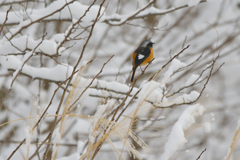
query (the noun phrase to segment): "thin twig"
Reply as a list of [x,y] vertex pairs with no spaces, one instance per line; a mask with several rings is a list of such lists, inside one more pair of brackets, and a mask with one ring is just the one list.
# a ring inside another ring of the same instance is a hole
[[184,51],[191,45],[188,45],[188,46],[184,48],[177,54],[169,60],[166,64],[162,66],[162,68],[157,71],[148,81],[149,81],[156,77],[160,71],[166,67],[166,66],[172,62],[172,60],[179,56],[182,52],[183,54],[183,50]]
[[206,150],[206,147],[201,153],[197,159],[195,160],[199,160],[201,156]]
[[[99,16],[100,16],[100,12],[105,1],[106,0],[103,0],[103,1],[100,5],[98,12],[98,13],[93,24],[88,37],[82,49],[80,56],[77,61],[77,62],[74,67],[72,73],[73,75],[78,66],[83,56],[83,54],[88,43],[92,35],[93,30],[97,21]],[[70,76],[70,77],[64,90],[60,101],[56,112],[56,115],[58,115],[59,112],[65,96],[67,88],[68,88],[73,77],[74,76]],[[51,132],[53,132],[55,128],[57,120],[57,116],[54,119],[53,125],[51,129]],[[46,158],[50,145],[47,145],[44,155],[44,160],[47,158],[47,156]],[[49,139],[49,144],[50,144],[52,140],[52,136],[50,136]],[[92,3],[93,4],[89,6],[92,6],[95,2],[96,0]],[[86,9],[85,13],[85,15],[87,11]],[[65,39],[67,37],[66,35]],[[80,19],[82,18],[81,16]]]
[[174,103],[168,106],[156,106],[154,103],[150,102],[148,103],[150,103],[156,108],[161,108],[172,107],[176,105],[189,105],[194,103],[197,102],[202,95],[203,91],[205,90],[206,86],[208,83],[213,73],[212,74],[214,66],[214,65],[216,61],[219,57],[220,56],[220,52],[219,52],[217,57],[211,62],[213,63],[206,68],[210,68],[211,67],[209,74],[209,76],[208,76],[206,81],[203,87],[200,92],[198,97],[193,101],[180,103],[181,104],[177,103]]
[[21,146],[26,140],[26,137],[17,147],[11,154],[7,159],[8,160],[10,160],[15,153]]
[[81,96],[77,96],[79,97],[70,105],[69,110],[70,110],[73,105],[76,104],[76,103],[86,91],[92,84],[95,79],[102,73],[103,69],[108,62],[112,59],[114,55],[112,55],[108,60],[108,61],[104,63],[101,69],[98,73],[96,76],[95,74],[95,76],[89,84],[83,91],[80,95]]
[[32,155],[28,160],[30,160],[37,154],[39,150],[42,146],[44,144],[46,144],[44,143],[48,140],[49,136],[51,136],[52,133],[50,132],[43,142],[42,142]]
[[118,21],[120,21],[120,23],[114,23],[110,22],[114,20],[115,21],[117,20],[115,19],[111,19],[113,20],[109,19],[104,21],[111,25],[116,26],[123,25],[124,24],[131,19],[132,19],[136,18],[136,14],[137,15],[144,10],[154,3],[156,0],[151,0],[153,1],[149,2],[146,6],[139,10],[135,13],[127,18],[124,18],[124,20],[122,23],[120,18]]
[[[82,19],[83,18],[85,17],[87,13],[94,4],[95,4],[96,0],[94,0],[88,8],[84,13],[78,20],[78,21],[73,24],[69,30],[66,31],[68,31],[66,35],[62,41],[61,41],[56,50],[56,55],[58,55],[59,51],[59,50],[62,46],[72,33],[72,31],[75,27],[75,26],[79,24],[79,23]],[[95,22],[92,27],[93,29],[93,27],[96,22]]]
[[[132,91],[136,83],[144,73],[148,67],[154,59],[154,57],[148,64],[143,71],[133,83],[131,88],[126,96],[122,102],[116,109],[111,119],[111,121],[113,121],[117,122],[118,119],[119,121],[119,117],[115,119],[115,117],[118,111],[125,103],[125,102],[130,95],[130,94]],[[104,140],[101,141],[103,142],[99,144],[94,151],[93,155],[91,159],[92,160],[93,160],[99,151],[102,146],[104,142]],[[107,131],[110,126],[108,125],[103,134],[104,135],[105,135]],[[135,96],[140,92],[140,91],[136,93]],[[119,113],[122,115],[124,112]],[[125,107],[127,108],[129,105],[129,104]],[[109,133],[111,131],[110,129]],[[126,110],[125,108],[124,111]],[[132,100],[131,101],[132,103]]]
[[8,14],[11,9],[12,9],[12,4],[8,10],[7,9],[5,20],[3,23],[1,28],[0,29],[0,36],[1,34],[1,33],[5,24],[8,19]]
[[49,17],[53,15],[58,12],[59,12],[63,9],[69,4],[73,3],[75,0],[71,1],[67,3],[60,8],[47,15],[36,20],[24,26],[23,26],[8,39],[10,40],[18,34],[24,29],[32,25],[33,24],[40,22],[44,19]]
[[[35,52],[35,51],[40,45],[43,41],[43,40],[46,35],[46,34],[42,36],[42,40],[38,44],[32,51],[31,55],[25,60],[21,66],[21,67],[18,71],[14,76],[12,81],[10,85],[10,87],[8,91],[2,101],[2,105],[3,105],[9,94],[12,89],[13,84],[18,76],[22,70],[27,61],[32,57]],[[15,73],[17,71],[16,69]]]
[[[126,23],[127,21],[135,19],[139,19],[144,18],[150,16],[164,15],[168,13],[170,13],[176,11],[180,9],[189,7],[188,5],[184,5],[174,8],[169,9],[164,12],[160,11],[162,12],[150,13],[145,14],[141,15],[138,15],[140,12],[144,10],[148,7],[153,3],[156,1],[154,0],[153,0],[142,9],[132,15],[127,18],[124,16],[123,16],[119,18],[113,17],[115,18],[107,18],[103,21],[109,24],[110,25],[116,26],[117,25],[122,25]],[[206,2],[206,0],[203,0],[198,3],[201,3]],[[125,19],[122,23],[121,21],[123,17]],[[120,23],[117,23],[118,22]]]

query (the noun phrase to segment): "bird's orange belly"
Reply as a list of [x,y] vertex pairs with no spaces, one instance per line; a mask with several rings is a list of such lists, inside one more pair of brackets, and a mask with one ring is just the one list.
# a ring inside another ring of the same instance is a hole
[[144,66],[148,64],[154,57],[153,49],[150,47],[151,52],[148,58],[145,59],[140,65],[140,66]]

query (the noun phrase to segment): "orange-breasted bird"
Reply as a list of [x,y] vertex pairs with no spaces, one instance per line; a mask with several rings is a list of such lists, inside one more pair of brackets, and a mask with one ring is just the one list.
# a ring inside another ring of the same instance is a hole
[[137,67],[139,66],[143,66],[148,64],[154,57],[154,53],[152,47],[154,43],[149,40],[144,40],[140,45],[135,51],[132,55],[132,64],[133,64],[131,82],[133,82],[133,81]]

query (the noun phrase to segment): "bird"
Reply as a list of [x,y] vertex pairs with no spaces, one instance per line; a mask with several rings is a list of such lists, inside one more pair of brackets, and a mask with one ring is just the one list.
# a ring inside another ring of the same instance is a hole
[[154,57],[154,53],[152,47],[154,43],[149,40],[145,39],[135,51],[132,55],[132,65],[133,65],[132,69],[132,73],[131,82],[133,82],[133,81],[137,67],[139,66],[143,66],[146,65],[151,62]]

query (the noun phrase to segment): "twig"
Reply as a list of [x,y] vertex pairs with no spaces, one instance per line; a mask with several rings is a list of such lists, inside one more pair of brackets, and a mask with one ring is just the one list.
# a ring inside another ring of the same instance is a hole
[[120,23],[113,23],[109,22],[114,20],[115,21],[117,21],[116,19],[111,20],[111,19],[106,20],[104,21],[111,25],[116,26],[125,24],[125,23],[131,19],[134,19],[136,16],[137,15],[144,10],[154,3],[156,0],[153,0],[146,5],[146,6],[139,10],[135,13],[127,18],[125,20],[125,17],[123,22],[122,23],[120,18],[118,21],[119,21],[120,21]]
[[[122,102],[116,109],[111,119],[111,121],[113,121],[117,122],[118,119],[119,121],[119,117],[115,119],[115,117],[118,111],[125,103],[125,102],[130,95],[130,94],[132,91],[136,83],[144,73],[145,71],[154,59],[154,57],[148,64],[143,71],[133,83],[131,88],[126,96]],[[93,160],[99,151],[102,146],[104,142],[104,139],[97,147],[94,151],[93,155],[91,159],[92,160]],[[103,134],[104,135],[105,135],[107,131],[110,126],[108,125]],[[120,113],[122,115],[123,113],[129,105],[130,103],[125,107],[126,108],[122,110],[125,110]],[[136,93],[134,97],[135,97],[140,91]],[[131,103],[132,101],[135,98],[132,98]],[[110,129],[109,133],[111,131]]]
[[18,34],[24,29],[30,26],[35,23],[37,23],[43,20],[44,19],[49,17],[53,15],[58,12],[59,12],[63,9],[69,4],[73,3],[75,0],[73,0],[69,2],[64,5],[60,8],[47,15],[36,20],[22,27],[9,38],[9,40],[10,40]]
[[10,92],[12,89],[13,84],[18,76],[22,70],[27,61],[32,57],[35,52],[35,51],[43,41],[43,40],[46,35],[46,34],[42,36],[42,40],[38,44],[32,51],[31,55],[24,61],[21,67],[18,71],[16,70],[15,73],[17,71],[17,73],[15,74],[12,81],[10,85],[10,87],[8,91],[2,101],[2,106],[8,96]]
[[136,97],[141,90],[141,88],[140,88],[131,99],[124,109],[123,109],[115,121],[116,123],[122,115],[128,107]]
[[83,91],[80,95],[81,96],[77,96],[79,97],[70,105],[69,110],[70,110],[73,105],[76,104],[76,103],[86,91],[91,85],[96,78],[102,73],[103,69],[108,62],[112,59],[114,55],[112,55],[108,60],[108,61],[104,63],[101,69],[98,73],[96,76],[95,74],[95,76],[89,84]]
[[[72,31],[75,27],[75,26],[79,24],[79,23],[82,19],[82,18],[86,16],[87,13],[94,4],[95,4],[96,0],[94,0],[88,8],[84,13],[78,20],[78,21],[74,23],[68,31],[68,32],[62,41],[61,41],[56,50],[56,54],[57,56],[60,48],[61,46],[62,48],[62,46],[69,37],[71,35]],[[92,29],[93,27],[96,22],[92,25]]]
[[148,81],[149,81],[156,77],[159,72],[163,69],[171,62],[172,62],[172,60],[179,56],[182,52],[183,54],[183,51],[187,49],[190,45],[188,45],[188,46],[184,48],[177,54],[173,57],[163,66],[162,67],[162,68],[157,71]]
[[[75,66],[74,66],[72,74],[74,74],[76,69],[79,64],[81,60],[86,47],[92,35],[93,30],[98,18],[100,14],[100,12],[105,1],[106,0],[103,0],[103,1],[100,5],[97,16],[96,17],[91,29],[88,37],[84,45],[79,58],[78,59],[78,60]],[[73,77],[74,76],[70,76],[70,77],[65,88],[65,90],[64,90],[60,101],[56,112],[56,114],[57,116],[59,112],[65,96],[67,88],[68,88]],[[57,117],[55,117],[51,131],[52,133],[55,128],[56,123],[57,121]],[[50,145],[47,145],[44,155],[45,155],[44,158],[45,160],[47,157],[46,158]],[[52,137],[51,135],[49,138],[49,144],[51,143]],[[95,2],[96,0],[92,3],[91,7]],[[86,10],[85,14],[87,12]]]
[[37,123],[34,125],[33,130],[34,130],[36,126],[40,123],[41,119],[42,119],[49,108],[51,106],[53,99],[55,96],[59,88],[64,84],[73,76],[78,72],[78,70],[73,73],[75,74],[73,74],[60,84],[59,84],[57,88],[54,92],[48,105],[40,117]]
[[187,37],[186,35],[183,43],[182,48],[183,49],[187,39]]
[[195,160],[199,160],[201,156],[206,150],[206,147],[201,153],[197,159]]
[[204,52],[203,52],[199,55],[201,56],[197,56],[199,57],[194,61],[186,66],[182,67],[175,71],[173,73],[170,77],[171,77],[176,73],[184,70],[196,63],[196,62],[200,60],[203,55]]
[[1,33],[5,24],[8,19],[8,14],[11,9],[12,9],[12,4],[8,10],[7,9],[5,20],[0,30],[0,36],[1,34]]
[[202,95],[203,91],[205,90],[206,86],[207,85],[209,81],[211,76],[212,76],[213,72],[212,74],[214,66],[214,65],[216,61],[219,57],[220,56],[220,52],[219,52],[217,57],[211,62],[213,63],[206,68],[210,68],[211,67],[209,74],[209,76],[208,76],[206,81],[201,91],[200,92],[198,97],[193,101],[180,103],[181,104],[177,103],[174,103],[168,106],[157,106],[151,102],[148,103],[150,103],[156,108],[161,108],[172,107],[176,105],[189,105],[194,103],[197,102]]
[[49,137],[49,135],[50,137],[52,133],[50,132],[43,142],[42,142],[32,155],[28,160],[31,160],[38,152],[40,148],[41,148],[44,143],[45,145],[45,143]]
[[[205,71],[210,68],[213,64],[210,65],[203,70],[202,71],[197,79],[193,82],[187,86],[184,86],[179,89],[171,94],[170,95],[166,95],[166,97],[171,97],[176,94],[185,89],[193,86],[200,83],[205,80],[205,78],[199,81],[199,80],[202,76]],[[220,66],[221,67],[223,64]]]
[[[143,8],[137,12],[127,18],[122,22],[121,21],[123,17],[125,18],[125,16],[118,18],[114,17],[115,18],[108,18],[103,21],[107,23],[110,25],[116,26],[117,25],[122,25],[126,23],[127,21],[135,19],[139,19],[149,16],[166,15],[165,14],[173,12],[183,8],[187,8],[188,6],[189,5],[185,5],[174,8],[169,9],[164,12],[160,11],[160,12],[144,14],[142,15],[138,15],[140,12],[144,10],[148,7],[153,3],[156,1],[154,0],[148,4]],[[203,0],[198,3],[201,3],[206,2],[206,0]],[[120,23],[117,23],[118,22]]]
[[15,153],[21,146],[26,140],[26,137],[17,147],[11,154],[8,158],[7,160],[10,160],[11,158]]

